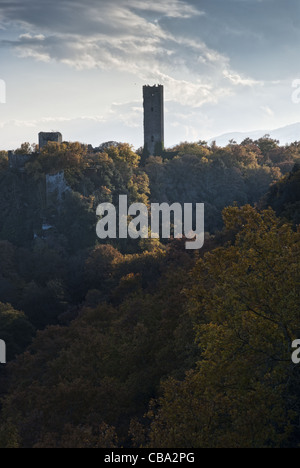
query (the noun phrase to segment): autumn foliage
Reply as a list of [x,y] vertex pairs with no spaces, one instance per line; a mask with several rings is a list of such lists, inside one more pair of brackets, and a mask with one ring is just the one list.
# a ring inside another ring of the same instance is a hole
[[[9,350],[9,365],[0,369],[0,448],[111,448],[126,447],[173,448],[245,448],[298,447],[300,442],[299,414],[300,408],[300,368],[291,362],[292,341],[300,337],[300,295],[299,166],[299,144],[280,148],[277,142],[267,137],[257,141],[245,140],[240,146],[232,142],[224,149],[204,142],[180,144],[162,157],[152,157],[142,167],[139,156],[126,144],[108,148],[103,152],[93,152],[78,143],[49,144],[41,153],[34,153],[21,175],[7,167],[7,154],[0,155],[0,338],[6,340]],[[186,251],[184,239],[134,241],[125,239],[99,243],[95,231],[96,222],[95,207],[102,202],[116,203],[119,194],[126,194],[131,202],[204,202],[207,207],[205,246],[199,251]],[[62,171],[70,190],[58,204],[44,197],[45,178],[48,171]]]

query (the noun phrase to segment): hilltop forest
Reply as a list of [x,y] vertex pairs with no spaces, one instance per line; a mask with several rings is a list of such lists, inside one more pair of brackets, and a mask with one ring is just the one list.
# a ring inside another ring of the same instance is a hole
[[[30,153],[31,157],[21,170],[10,167],[7,152],[0,151],[0,338],[7,343],[8,365],[0,365],[0,448],[107,448],[130,447],[170,448],[234,447],[239,448],[300,447],[300,368],[291,361],[292,340],[300,339],[300,141],[284,146],[266,136],[256,141],[248,139],[237,145],[233,140],[225,148],[204,142],[184,143],[146,160],[128,144],[113,145],[98,151],[79,143],[49,143],[41,151],[25,143],[15,153],[21,156]],[[118,206],[118,195],[128,195],[128,203],[205,203],[205,246],[199,251],[185,250],[185,239],[172,239],[168,241],[120,239],[100,241],[96,235],[96,209],[99,203],[110,202]],[[63,173],[66,189],[62,195],[47,191],[47,176]]]

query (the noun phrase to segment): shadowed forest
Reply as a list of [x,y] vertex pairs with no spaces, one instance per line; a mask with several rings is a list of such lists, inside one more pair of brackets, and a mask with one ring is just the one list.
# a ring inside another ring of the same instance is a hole
[[[7,343],[8,364],[0,367],[0,448],[106,448],[129,447],[170,448],[217,448],[300,447],[300,368],[291,362],[292,342],[300,337],[300,141],[284,146],[266,136],[256,141],[248,139],[239,145],[233,141],[223,148],[203,142],[184,143],[146,160],[128,144],[118,144],[99,151],[78,143],[49,143],[41,151],[25,143],[16,152],[19,156],[30,153],[31,157],[21,170],[10,167],[7,152],[0,152],[0,338]],[[118,205],[118,195],[128,195],[128,203],[205,203],[205,246],[199,251],[185,251],[185,239],[168,241],[128,239],[101,241],[96,236],[96,207],[105,201]],[[47,176],[63,173],[65,188],[62,193],[47,189]]]

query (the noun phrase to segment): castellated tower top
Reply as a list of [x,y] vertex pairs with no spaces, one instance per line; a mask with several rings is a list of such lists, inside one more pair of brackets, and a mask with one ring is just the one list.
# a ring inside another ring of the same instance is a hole
[[58,132],[51,132],[47,133],[43,132],[40,132],[39,135],[39,147],[40,151],[44,146],[46,146],[48,142],[51,142],[62,143],[62,134]]
[[150,155],[159,155],[162,153],[164,146],[164,89],[162,85],[148,86],[149,85],[143,87],[144,108],[144,152]]

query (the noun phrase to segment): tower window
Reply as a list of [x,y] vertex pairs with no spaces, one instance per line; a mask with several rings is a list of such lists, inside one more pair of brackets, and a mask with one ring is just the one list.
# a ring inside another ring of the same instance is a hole
[[152,136],[151,139],[152,142],[154,142],[154,136]]
[[155,111],[154,110],[154,109],[155,108],[151,107],[151,112]]

